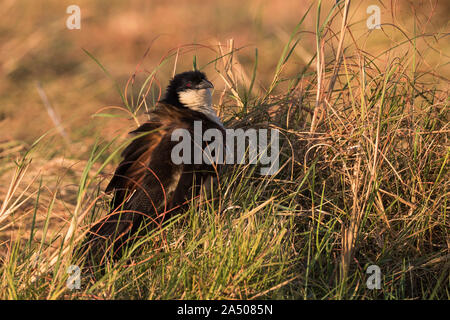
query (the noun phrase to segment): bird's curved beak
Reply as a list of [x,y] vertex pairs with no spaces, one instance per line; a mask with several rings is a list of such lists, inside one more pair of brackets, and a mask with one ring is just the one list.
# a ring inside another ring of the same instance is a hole
[[197,89],[203,89],[214,88],[213,84],[209,81],[205,79],[203,80],[197,85]]

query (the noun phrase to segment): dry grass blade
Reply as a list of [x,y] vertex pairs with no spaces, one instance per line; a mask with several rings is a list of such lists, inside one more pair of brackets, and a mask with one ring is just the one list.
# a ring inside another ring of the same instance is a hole
[[[0,208],[0,224],[6,219],[24,203],[34,195],[33,193],[26,195],[28,191],[33,184],[37,176],[17,195],[14,201],[13,200],[15,196],[18,191],[22,181],[26,174],[31,161],[25,160],[22,163],[18,164],[10,183],[4,199]],[[1,226],[0,231],[5,227],[6,226]]]

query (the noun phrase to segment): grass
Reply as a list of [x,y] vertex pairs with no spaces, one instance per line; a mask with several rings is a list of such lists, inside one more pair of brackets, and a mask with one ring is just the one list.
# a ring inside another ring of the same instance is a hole
[[[241,49],[231,41],[225,46],[203,48],[215,55],[205,64],[195,55],[191,63],[214,73],[224,84],[217,107],[227,127],[258,128],[277,128],[280,132],[280,170],[273,176],[260,176],[257,167],[249,165],[229,166],[220,179],[220,185],[213,200],[204,202],[193,199],[189,209],[135,242],[121,261],[108,265],[106,274],[82,278],[80,290],[67,290],[68,268],[72,265],[83,266],[83,258],[75,253],[88,227],[106,213],[108,200],[102,191],[128,139],[121,135],[91,143],[82,158],[72,159],[55,155],[53,166],[61,169],[45,172],[54,179],[43,181],[43,170],[49,170],[41,156],[52,149],[52,137],[58,134],[58,127],[28,148],[10,142],[1,146],[0,170],[13,173],[0,208],[0,233],[15,228],[10,238],[1,238],[0,299],[450,299],[449,261],[448,175],[449,147],[448,83],[438,67],[431,69],[420,41],[428,37],[421,22],[417,19],[412,39],[397,39],[398,33],[388,33],[395,43],[376,55],[364,50],[354,32],[364,21],[350,23],[349,0],[327,9],[318,1],[313,3],[287,40],[266,87],[258,85],[261,50],[254,51],[253,60],[248,69],[238,62]],[[127,117],[133,125],[142,121],[141,112],[152,106],[160,92],[156,76],[162,65],[177,67],[197,46],[185,46],[171,51],[160,60],[160,65],[143,76],[136,72],[117,94],[124,106],[114,109],[97,109],[97,120],[117,123]],[[315,53],[302,70],[290,73],[308,18],[315,12]],[[370,290],[366,284],[369,265],[378,265],[381,271],[381,289]],[[90,53],[85,57],[100,69],[108,70],[99,57]]]

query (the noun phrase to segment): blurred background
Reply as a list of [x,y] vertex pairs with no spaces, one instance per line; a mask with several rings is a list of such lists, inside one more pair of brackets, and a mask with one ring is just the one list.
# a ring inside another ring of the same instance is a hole
[[[43,1],[1,0],[0,5],[2,16],[0,23],[0,142],[19,141],[29,144],[55,126],[45,107],[45,98],[53,109],[71,143],[78,144],[76,151],[81,153],[99,135],[108,140],[111,136],[135,126],[135,122],[91,117],[104,106],[123,106],[120,96],[115,89],[114,80],[122,91],[133,74],[137,83],[145,78],[168,53],[178,52],[178,58],[175,54],[158,70],[156,80],[164,88],[174,71],[175,63],[177,72],[192,68],[194,57],[198,66],[202,67],[219,55],[218,45],[227,46],[232,38],[237,52],[236,61],[250,77],[255,64],[255,49],[258,49],[256,87],[263,90],[269,85],[283,49],[296,25],[312,4],[311,12],[307,15],[300,31],[300,40],[290,64],[282,75],[287,78],[301,71],[315,54],[315,30],[317,2],[309,0],[289,0],[277,1],[249,0],[206,1],[202,0],[154,1],[141,0],[123,1],[112,0],[86,1],[73,1],[49,0]],[[420,37],[415,44],[420,49],[421,61],[416,70],[431,70],[441,83],[448,85],[450,44],[447,34],[450,1],[352,1],[349,15],[352,37],[346,37],[346,44],[354,42],[359,48],[375,55],[397,46],[391,57],[405,55],[405,41],[409,47],[414,34],[427,34],[431,36]],[[373,3],[380,7],[383,29],[370,31],[366,28],[367,7]],[[70,30],[65,26],[70,14],[66,13],[67,6],[77,4],[81,10],[81,30]],[[214,103],[218,103],[220,91],[225,85],[214,70],[214,64],[209,64],[204,70],[216,86]],[[324,1],[320,22],[324,21],[334,1]],[[110,73],[109,77],[83,49],[89,52]],[[157,90],[149,95],[149,105],[156,99]],[[53,136],[57,145],[62,140],[57,131]],[[325,47],[325,55],[334,55],[333,49]],[[333,30],[338,34],[340,19],[335,19],[337,24]],[[313,62],[309,67],[311,72],[315,71]],[[113,127],[107,124],[113,120]],[[414,15],[419,23],[414,23]]]

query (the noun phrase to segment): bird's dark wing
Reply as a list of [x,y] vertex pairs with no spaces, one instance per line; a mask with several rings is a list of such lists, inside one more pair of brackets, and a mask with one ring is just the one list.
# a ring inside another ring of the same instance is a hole
[[[199,119],[205,123],[204,128],[208,128],[207,119],[199,114],[161,103],[156,110],[150,114],[150,121],[144,124],[132,133],[142,135],[138,137],[129,144],[122,154],[123,160],[118,167],[106,190],[114,193],[113,210],[106,218],[95,225],[91,229],[89,240],[98,252],[106,252],[105,240],[115,241],[114,248],[118,248],[123,242],[131,240],[140,233],[136,231],[144,224],[160,224],[167,215],[173,213],[171,210],[187,202],[191,196],[196,196],[199,192],[199,185],[211,175],[215,176],[214,167],[210,165],[199,164],[175,164],[171,158],[172,149],[179,141],[172,141],[172,131],[181,128],[187,129],[194,138],[193,121]],[[148,219],[143,219],[145,215]]]
[[[126,148],[122,153],[123,160],[117,168],[105,191],[114,193],[114,207],[121,206],[128,196],[136,189],[142,189],[143,185],[147,190],[153,188],[153,182],[160,188],[161,182],[157,180],[165,181],[166,185],[176,169],[170,159],[172,147],[178,142],[171,141],[171,135],[173,130],[181,128],[188,129],[191,127],[191,123],[187,120],[184,112],[178,108],[163,103],[159,103],[156,109],[149,114],[150,120],[142,125],[130,133],[138,136]],[[159,180],[155,175],[160,176]],[[153,198],[157,198],[156,194]]]
[[[115,180],[110,183],[111,189],[115,194],[115,200],[110,214],[91,228],[89,238],[89,242],[93,253],[102,258],[113,247],[114,257],[119,257],[120,249],[125,242],[129,243],[135,240],[146,230],[150,230],[162,223],[171,205],[171,198],[181,177],[184,165],[174,165],[170,159],[171,146],[170,135],[167,130],[161,130],[160,142],[156,144],[149,151],[141,151],[129,152],[132,157],[137,153],[141,154],[129,165],[127,170],[123,169],[125,166],[116,170]],[[124,174],[118,175],[118,170],[124,170]]]
[[157,223],[161,221],[171,202],[170,197],[177,185],[183,169],[183,165],[175,165],[171,160],[171,149],[177,142],[171,140],[171,132],[176,129],[187,125],[179,121],[181,114],[170,106],[161,103],[157,109],[150,114],[150,121],[130,133],[138,135],[125,149],[122,153],[123,160],[119,165],[107,187],[105,192],[112,192],[114,196],[112,204],[112,211],[104,219],[93,226],[90,230],[87,241],[90,247],[90,251],[102,256],[108,249],[108,239],[110,244],[114,241],[114,251],[124,242],[130,240],[130,235],[134,235],[144,221],[143,217],[146,216]]
[[126,147],[122,153],[123,160],[122,161],[117,168],[105,191],[114,193],[114,199],[113,206],[115,207],[120,206],[125,199],[126,195],[130,193],[137,186],[141,184],[146,172],[145,168],[150,162],[153,150],[160,142],[164,134],[159,122],[147,122],[142,125],[130,133],[138,136]]

